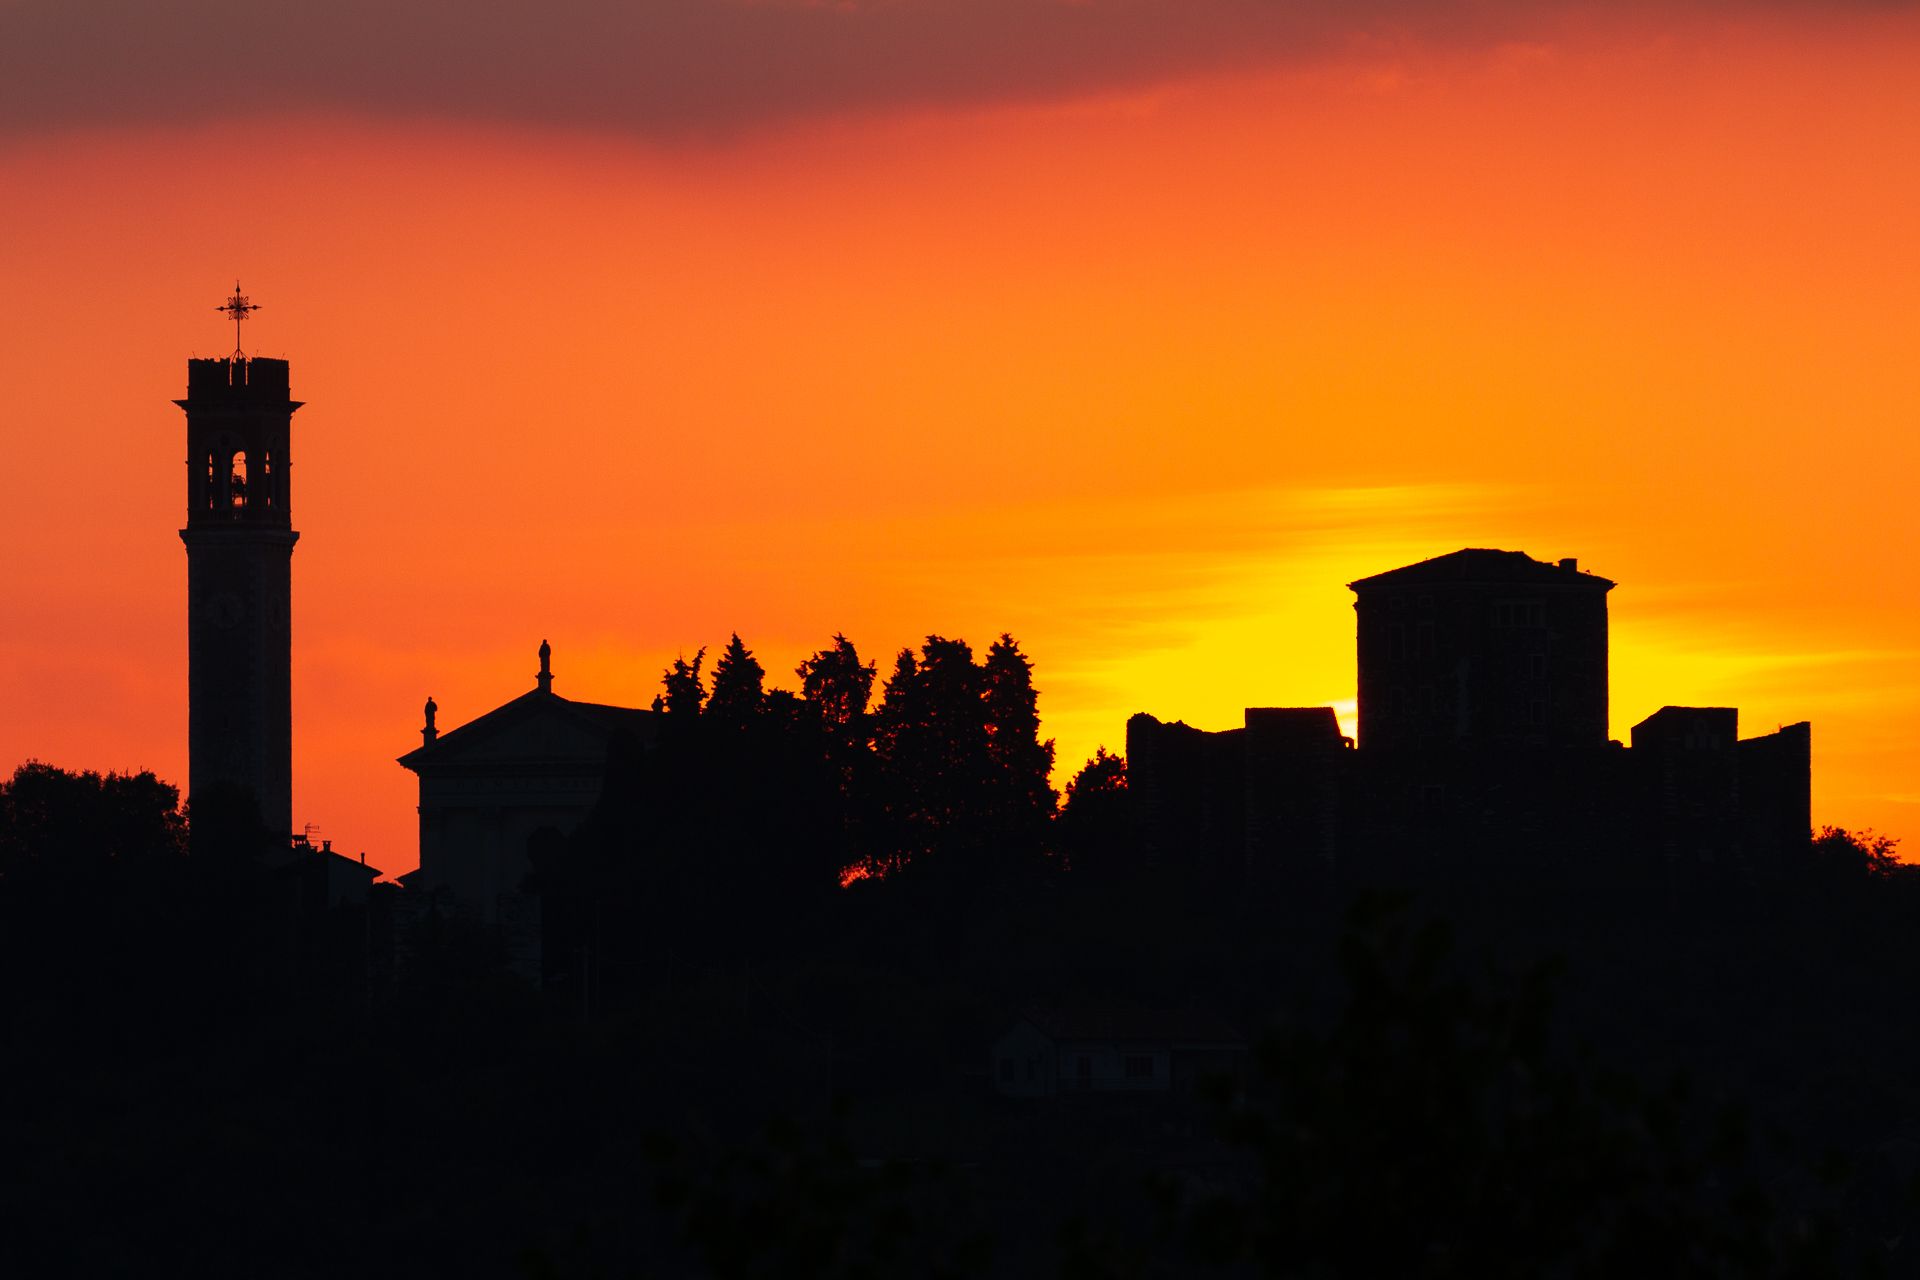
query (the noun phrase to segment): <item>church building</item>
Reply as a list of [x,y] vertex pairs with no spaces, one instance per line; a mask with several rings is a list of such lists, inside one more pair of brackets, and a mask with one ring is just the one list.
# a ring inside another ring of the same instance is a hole
[[532,846],[571,834],[585,819],[600,796],[610,752],[622,736],[641,749],[655,740],[658,717],[656,712],[571,700],[554,692],[550,645],[541,642],[535,688],[445,734],[436,727],[437,703],[427,699],[421,746],[397,760],[419,778],[419,868],[401,878],[408,889],[447,894],[460,912],[487,923],[500,923],[515,913]]

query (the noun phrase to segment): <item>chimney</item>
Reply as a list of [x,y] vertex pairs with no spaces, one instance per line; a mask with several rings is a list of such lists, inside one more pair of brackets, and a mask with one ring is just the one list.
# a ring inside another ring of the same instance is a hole
[[1576,557],[1567,557],[1559,560],[1558,564],[1561,569],[1572,572],[1578,570],[1578,562]]

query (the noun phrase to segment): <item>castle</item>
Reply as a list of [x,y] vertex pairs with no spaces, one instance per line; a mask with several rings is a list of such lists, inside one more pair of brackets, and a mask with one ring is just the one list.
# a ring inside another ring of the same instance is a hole
[[1630,748],[1608,738],[1608,594],[1616,584],[1565,559],[1547,564],[1516,551],[1466,549],[1354,581],[1358,676],[1358,741],[1344,737],[1332,708],[1247,708],[1243,727],[1209,733],[1142,714],[1127,722],[1128,783],[1147,855],[1184,862],[1227,883],[1250,883],[1385,852],[1528,857],[1609,857],[1634,848],[1660,862],[1710,863],[1764,872],[1810,831],[1810,726],[1804,722],[1741,741],[1734,708],[1664,707],[1632,729]]

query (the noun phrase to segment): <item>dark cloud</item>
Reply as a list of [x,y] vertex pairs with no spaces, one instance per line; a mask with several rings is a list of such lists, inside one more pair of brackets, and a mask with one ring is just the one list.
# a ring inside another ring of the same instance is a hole
[[1055,98],[1138,85],[1199,71],[1311,59],[1367,33],[1402,33],[1425,39],[1526,38],[1549,7],[1512,0],[721,0],[160,0],[0,0],[0,135],[100,124],[195,122],[287,112],[338,111],[606,130],[660,138],[743,129],[818,114]]

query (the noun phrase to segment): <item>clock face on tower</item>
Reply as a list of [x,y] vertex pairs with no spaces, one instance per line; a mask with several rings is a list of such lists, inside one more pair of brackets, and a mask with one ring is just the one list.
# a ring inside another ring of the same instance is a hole
[[215,626],[224,629],[229,629],[237,625],[244,617],[244,607],[239,597],[235,593],[223,591],[215,595],[210,602],[210,619]]

